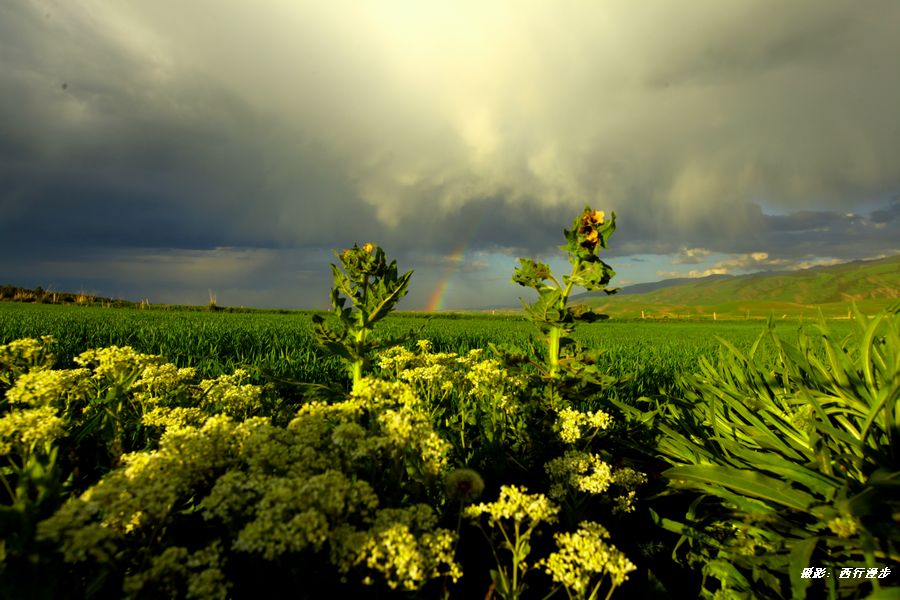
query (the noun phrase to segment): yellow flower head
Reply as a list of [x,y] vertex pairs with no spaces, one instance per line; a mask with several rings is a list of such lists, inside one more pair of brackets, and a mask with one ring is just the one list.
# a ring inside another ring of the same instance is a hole
[[362,247],[363,251],[367,253],[372,253],[372,252],[374,248],[373,244],[369,243],[365,243]]
[[519,523],[527,522],[530,528],[542,522],[552,523],[556,522],[559,507],[542,494],[528,494],[526,488],[519,486],[501,486],[499,499],[492,503],[482,503],[468,507],[464,513],[468,518],[477,519],[483,514],[488,514],[492,521],[498,522],[502,519],[511,519]]
[[582,216],[582,220],[583,224],[588,226],[593,225],[601,225],[604,223],[605,215],[604,211],[594,210],[586,210]]
[[852,515],[844,515],[830,520],[827,524],[832,533],[843,539],[848,539],[856,535],[859,530],[859,521]]

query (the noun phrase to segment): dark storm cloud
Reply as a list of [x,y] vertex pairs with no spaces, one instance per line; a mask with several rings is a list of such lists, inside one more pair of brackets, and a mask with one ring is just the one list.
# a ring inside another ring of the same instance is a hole
[[788,257],[832,256],[847,259],[859,259],[895,253],[898,249],[897,233],[900,229],[900,200],[894,199],[883,207],[868,213],[859,214],[819,211],[805,211],[793,214],[766,217],[768,246],[764,246],[770,255]]
[[900,63],[900,4],[892,1],[698,2],[517,3],[514,16],[502,3],[461,3],[451,8],[416,2],[254,3],[15,0],[0,7],[0,273],[114,284],[115,276],[172,290],[242,281],[243,297],[257,301],[286,281],[307,287],[327,285],[328,250],[374,240],[413,265],[441,267],[448,253],[460,247],[510,256],[552,254],[562,241],[561,232],[586,203],[619,216],[609,255],[666,254],[693,265],[704,251],[738,255],[766,252],[773,260],[817,256],[856,258],[896,251],[897,194],[900,189]]
[[[338,223],[350,234],[359,233],[366,215],[342,173],[316,141],[318,134],[294,130],[273,116],[260,114],[239,97],[198,72],[178,73],[162,85],[136,57],[123,56],[120,48],[94,30],[82,31],[74,22],[68,30],[41,31],[50,27],[38,10],[6,8],[11,17],[0,32],[3,53],[18,57],[19,63],[0,72],[0,121],[3,125],[0,161],[4,215],[0,232],[7,248],[26,250],[28,246],[59,247],[213,248],[219,246],[268,247],[295,244],[300,237],[308,245],[331,243]],[[29,50],[16,52],[23,31],[33,35],[22,40]],[[59,55],[67,45],[76,48],[70,57]]]

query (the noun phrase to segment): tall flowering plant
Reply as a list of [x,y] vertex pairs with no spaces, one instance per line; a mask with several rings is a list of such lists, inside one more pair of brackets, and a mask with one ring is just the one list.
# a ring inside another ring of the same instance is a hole
[[567,305],[574,286],[579,286],[591,291],[603,291],[610,295],[616,291],[606,287],[616,272],[598,257],[598,252],[607,246],[608,239],[615,230],[615,212],[608,220],[604,212],[586,207],[582,213],[577,216],[571,229],[563,230],[567,243],[560,248],[567,252],[572,271],[560,281],[553,275],[548,265],[528,258],[519,258],[520,264],[516,269],[512,281],[522,286],[536,289],[539,298],[533,303],[522,302],[529,319],[538,325],[546,336],[548,346],[547,371],[551,377],[556,377],[561,365],[560,361],[563,348],[572,342],[571,334],[577,321],[590,322],[604,317],[596,313]]
[[359,382],[373,350],[389,344],[372,339],[370,335],[376,322],[386,316],[407,292],[412,270],[399,276],[396,261],[387,262],[383,248],[367,242],[361,248],[357,245],[340,253],[335,253],[340,262],[340,267],[332,263],[333,283],[331,294],[332,311],[340,321],[336,327],[328,324],[320,314],[313,317],[314,326],[319,343],[331,352],[346,359],[350,364],[350,373],[354,386]]

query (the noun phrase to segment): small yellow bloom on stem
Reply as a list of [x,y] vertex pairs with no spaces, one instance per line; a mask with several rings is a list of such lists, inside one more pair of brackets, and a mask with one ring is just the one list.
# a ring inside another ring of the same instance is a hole
[[586,209],[582,217],[582,222],[584,226],[601,225],[603,224],[605,219],[605,215],[604,211],[596,210],[591,211]]
[[372,253],[372,252],[374,248],[373,244],[369,243],[365,243],[362,248],[366,253]]

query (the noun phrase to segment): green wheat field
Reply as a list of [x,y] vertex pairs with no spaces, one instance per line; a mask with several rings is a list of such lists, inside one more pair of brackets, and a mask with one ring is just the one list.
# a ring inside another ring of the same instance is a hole
[[[0,594],[12,598],[320,598],[326,595],[367,598],[896,598],[900,558],[900,328],[894,258],[861,267],[866,273],[832,268],[746,284],[741,278],[603,299],[586,295],[569,305],[571,284],[550,286],[544,264],[523,260],[513,280],[540,293],[521,310],[425,314],[392,311],[410,279],[385,262],[382,249],[369,244],[340,253],[331,312],[162,306],[3,287],[10,301],[0,303]],[[575,221],[572,278],[600,290],[608,280],[608,267],[591,254],[608,222],[588,209]],[[857,292],[801,302],[783,288],[825,290],[825,279]]]
[[[114,346],[130,346],[142,353],[161,355],[179,367],[195,367],[203,377],[216,377],[242,367],[252,372],[254,383],[265,383],[265,374],[304,383],[325,384],[345,379],[345,367],[337,357],[328,354],[317,345],[309,311],[211,312],[187,308],[149,310],[0,302],[0,344],[23,338],[50,335],[56,339],[58,366],[73,366],[72,359],[84,350]],[[716,337],[724,338],[745,352],[767,327],[765,321],[758,318],[751,320],[613,320],[582,326],[575,335],[585,346],[602,351],[601,368],[614,376],[631,378],[616,393],[629,400],[672,388],[679,375],[696,369],[700,356],[714,357],[721,346]],[[525,351],[541,353],[540,335],[522,315],[394,313],[380,325],[384,335],[412,334],[406,345],[412,349],[418,339],[429,339],[435,351],[462,354],[497,343]],[[775,328],[786,335],[812,327],[814,320],[775,320]],[[837,319],[828,322],[838,336],[849,334],[851,321]]]

